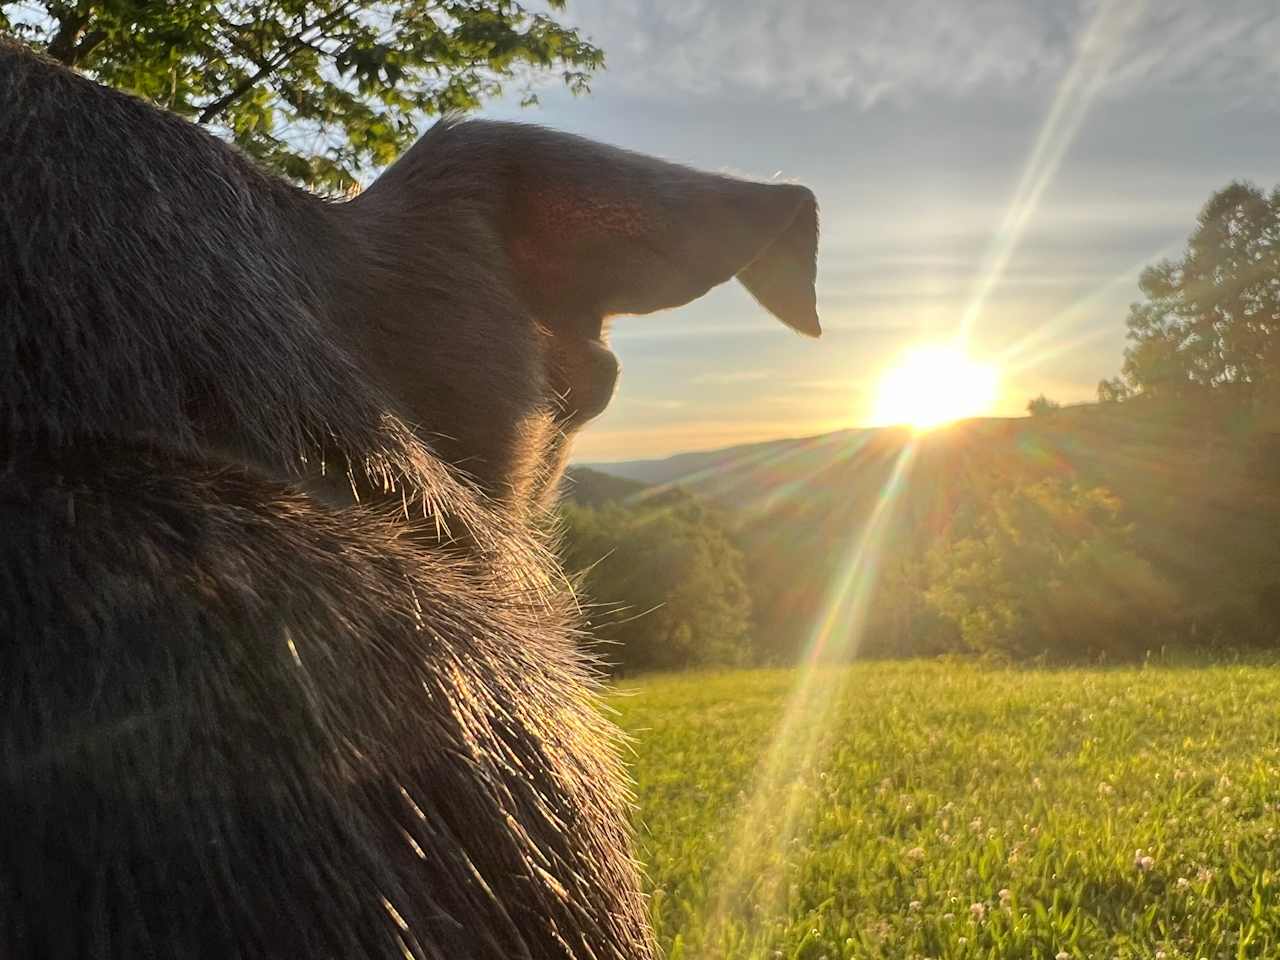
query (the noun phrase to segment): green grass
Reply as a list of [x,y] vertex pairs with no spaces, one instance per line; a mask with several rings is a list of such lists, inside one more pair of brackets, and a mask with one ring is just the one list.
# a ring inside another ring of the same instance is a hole
[[1027,671],[917,661],[822,671],[792,711],[787,704],[800,675],[786,670],[651,677],[622,682],[612,702],[633,741],[641,856],[649,877],[652,915],[669,958],[1056,958],[1280,958],[1280,668],[1242,667]]

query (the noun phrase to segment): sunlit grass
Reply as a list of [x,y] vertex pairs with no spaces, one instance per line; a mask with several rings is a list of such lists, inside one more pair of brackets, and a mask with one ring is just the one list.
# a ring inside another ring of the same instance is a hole
[[[649,872],[654,920],[670,958],[1036,958],[1275,957],[1280,949],[1280,670],[1262,668],[1040,671],[989,670],[973,666],[912,663],[821,669],[806,700],[818,720],[818,743],[773,774],[778,802],[758,803],[759,767],[786,712],[792,722],[794,672],[763,671],[659,677],[627,682],[614,702],[635,742],[642,858]],[[742,875],[726,917],[721,895],[723,866],[732,857]],[[739,814],[747,804],[755,820],[745,852]]]
[[[911,443],[900,451],[892,472],[858,536],[850,538],[848,555],[832,584],[806,647],[804,662],[788,692],[786,705],[772,732],[772,744],[763,752],[751,789],[750,800],[740,804],[736,814],[736,838],[719,863],[714,885],[715,893],[705,917],[709,936],[718,940],[733,921],[733,915],[746,890],[751,889],[760,905],[775,905],[786,889],[781,849],[803,817],[807,799],[798,787],[793,768],[808,769],[817,761],[828,727],[838,720],[838,703],[823,667],[825,658],[847,658],[858,649],[884,546],[884,535],[916,450]],[[760,840],[757,823],[770,814],[778,824],[773,833],[774,850]]]

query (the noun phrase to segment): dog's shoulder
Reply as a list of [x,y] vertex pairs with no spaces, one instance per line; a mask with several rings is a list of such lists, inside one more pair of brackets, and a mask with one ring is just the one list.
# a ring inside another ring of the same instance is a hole
[[[11,457],[0,475],[0,656],[3,789],[22,831],[0,831],[0,890],[19,881],[34,905],[9,941],[66,945],[62,955],[138,955],[158,936],[167,949],[195,956],[230,955],[253,943],[262,956],[365,956],[554,955],[555,929],[570,929],[606,851],[623,842],[600,789],[614,774],[607,755],[580,745],[608,741],[602,719],[581,713],[586,670],[564,654],[572,642],[568,612],[471,544],[456,549],[446,536],[426,538],[376,509],[332,505],[243,465],[185,458],[139,444],[90,444]],[[68,926],[55,907],[71,898],[95,921]],[[567,809],[586,817],[578,836],[564,837],[558,826]],[[513,817],[522,831],[476,833],[474,825]],[[621,920],[616,931],[583,930],[599,942],[624,941]],[[89,941],[100,930],[112,930],[110,950]]]

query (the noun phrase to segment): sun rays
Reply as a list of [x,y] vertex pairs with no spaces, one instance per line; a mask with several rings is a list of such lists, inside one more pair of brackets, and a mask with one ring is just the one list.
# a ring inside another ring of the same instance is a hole
[[[802,826],[806,782],[821,764],[824,739],[830,732],[833,695],[823,663],[848,657],[857,652],[891,521],[918,449],[917,439],[903,445],[883,488],[860,529],[848,531],[848,550],[810,632],[802,670],[733,828],[730,852],[709,893],[707,903],[712,940],[703,946],[728,953],[726,936],[755,936],[774,913],[785,884],[788,843]],[[1132,269],[1106,282],[1095,291],[1052,318],[1006,351],[998,366],[977,362],[968,355],[968,345],[991,297],[1000,284],[1082,124],[1105,85],[1145,4],[1103,0],[1079,44],[1075,59],[1062,78],[959,321],[955,343],[918,349],[887,374],[881,386],[875,419],[878,423],[908,423],[920,429],[987,411],[995,400],[998,373],[1024,368],[1061,352],[1063,345],[1053,342],[1074,324],[1080,308],[1132,279]],[[758,465],[768,465],[772,453],[761,452]],[[773,456],[796,456],[794,450]]]
[[1055,177],[1067,152],[1124,48],[1124,41],[1139,20],[1145,7],[1145,0],[1102,0],[1080,42],[1075,59],[1061,81],[988,255],[986,263],[960,320],[960,340],[966,342],[978,322],[993,291],[999,286],[1028,226],[1034,218],[1044,193]]
[[[848,658],[857,651],[884,547],[885,535],[917,450],[915,440],[902,446],[881,493],[861,530],[851,533],[847,555],[834,581],[829,585],[822,612],[807,641],[798,682],[793,689],[751,793],[736,822],[730,854],[716,880],[709,924],[714,939],[729,936],[735,922],[757,920],[775,909],[785,876],[787,845],[803,823],[806,781],[813,776],[821,756],[824,738],[831,728],[833,706],[840,691],[831,687],[835,676],[823,667]],[[713,942],[704,946],[717,950],[727,945]]]
[[1171,244],[1154,251],[1128,266],[1035,327],[1023,337],[1004,349],[998,357],[999,368],[1007,374],[1030,370],[1090,343],[1115,334],[1110,327],[1093,326],[1089,330],[1080,328],[1096,318],[1095,311],[1111,297],[1132,289],[1136,278],[1144,266],[1173,254],[1178,249],[1177,244]]

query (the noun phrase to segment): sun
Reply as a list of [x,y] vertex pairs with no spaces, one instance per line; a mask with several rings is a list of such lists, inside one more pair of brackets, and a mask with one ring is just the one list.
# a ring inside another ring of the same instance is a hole
[[920,345],[906,352],[895,365],[884,374],[879,385],[873,421],[876,425],[909,425],[920,431],[931,429],[959,419],[980,415],[989,411],[996,398],[999,377],[994,367],[974,361],[961,347],[951,344]]

